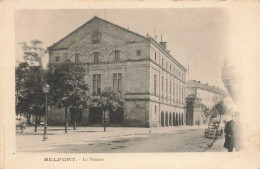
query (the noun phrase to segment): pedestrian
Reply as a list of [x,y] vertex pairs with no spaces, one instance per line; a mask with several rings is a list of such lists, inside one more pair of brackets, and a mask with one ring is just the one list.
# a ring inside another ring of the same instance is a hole
[[233,152],[234,147],[238,153],[239,150],[240,152],[241,136],[241,125],[239,121],[239,113],[237,112],[236,111],[232,118],[232,120],[228,121],[225,126],[224,133],[225,131],[225,139],[224,148],[228,149],[228,152]]

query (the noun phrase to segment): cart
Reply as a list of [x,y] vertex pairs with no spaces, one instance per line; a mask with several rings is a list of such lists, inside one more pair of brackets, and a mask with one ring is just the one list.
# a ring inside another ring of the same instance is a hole
[[204,133],[206,138],[215,139],[223,138],[223,127],[221,127],[219,126],[219,122],[214,122],[213,124],[209,124],[207,130],[206,128]]

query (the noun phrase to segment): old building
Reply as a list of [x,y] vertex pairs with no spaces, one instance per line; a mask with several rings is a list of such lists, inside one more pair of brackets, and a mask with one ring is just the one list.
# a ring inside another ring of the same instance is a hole
[[[185,124],[184,106],[185,98],[185,83],[186,69],[167,51],[166,42],[158,42],[149,36],[143,36],[97,17],[95,17],[53,45],[49,49],[49,63],[61,63],[69,58],[72,62],[83,63],[86,67],[86,75],[85,79],[89,86],[93,98],[97,98],[103,89],[107,87],[111,87],[120,91],[126,101],[126,106],[117,110],[116,112],[110,112],[108,117],[110,125],[138,126],[152,127],[159,126],[168,126],[181,125]],[[91,107],[82,111],[78,119],[78,123],[85,125],[94,125],[102,123],[102,115],[99,107]],[[53,124],[64,124],[64,111],[52,107],[49,114],[49,122]]]
[[188,80],[186,84],[186,102],[187,106],[186,113],[187,124],[189,125],[196,124],[194,125],[200,124],[204,124],[208,121],[207,120],[203,113],[200,105],[202,104],[206,106],[210,109],[219,102],[222,101],[230,108],[234,105],[233,104],[232,100],[227,93],[227,92],[215,86],[211,86],[206,83],[207,84],[204,84],[199,81],[193,80]]

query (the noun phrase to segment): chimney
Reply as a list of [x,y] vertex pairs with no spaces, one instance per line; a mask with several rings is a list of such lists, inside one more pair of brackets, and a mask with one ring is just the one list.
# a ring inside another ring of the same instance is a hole
[[161,36],[161,40],[160,44],[166,51],[167,47],[167,42],[163,42],[162,39],[162,34]]
[[205,84],[208,86],[208,83]]
[[197,82],[200,84],[200,81]]

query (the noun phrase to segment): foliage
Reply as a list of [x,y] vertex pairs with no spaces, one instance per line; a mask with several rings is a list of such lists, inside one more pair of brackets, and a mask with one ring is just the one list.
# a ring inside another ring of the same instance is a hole
[[112,87],[107,87],[109,88],[104,89],[101,93],[100,99],[98,100],[98,104],[102,109],[104,111],[113,110],[113,111],[117,110],[118,107],[121,107],[125,105],[125,101],[122,97],[121,93],[116,90],[111,88]]
[[40,116],[44,115],[45,109],[45,98],[44,94],[42,90],[42,87],[44,83],[43,76],[43,69],[39,66],[29,66],[27,62],[24,62],[19,64],[19,66],[15,69],[16,79],[16,114],[31,114],[35,115]]
[[208,106],[207,108],[207,106],[203,104],[201,105],[202,109],[203,112],[205,117],[207,118],[211,116],[212,114],[212,113],[209,108]]
[[24,55],[23,58],[27,63],[27,61],[32,65],[36,65],[36,61],[37,62],[40,64],[37,66],[42,66],[42,59],[45,55],[47,52],[47,50],[40,45],[44,44],[40,41],[36,39],[31,41],[30,42],[29,46],[26,42],[19,43],[23,46],[22,47]]
[[217,103],[214,107],[217,111],[221,118],[221,116],[227,114],[228,110],[227,107],[223,101],[221,101]]
[[85,108],[89,105],[91,100],[88,86],[84,79],[85,75],[85,69],[83,65],[66,60],[66,61],[61,64],[58,64],[50,66],[50,69],[48,73],[47,79],[48,83],[50,86],[50,91],[49,95],[50,100],[50,104],[56,106],[60,109],[61,108],[65,108],[65,133],[67,133],[68,124],[67,113],[68,108],[71,108],[75,110],[79,110]]
[[65,63],[54,65],[53,69],[51,67],[47,78],[47,82],[50,86],[50,98],[51,104],[57,106],[59,109],[67,107],[67,108],[71,107],[76,108],[83,108],[87,106],[87,101],[90,101],[89,87],[88,86],[84,80],[85,73],[85,69],[83,65],[79,64],[72,63],[72,62],[68,60],[64,62]]

